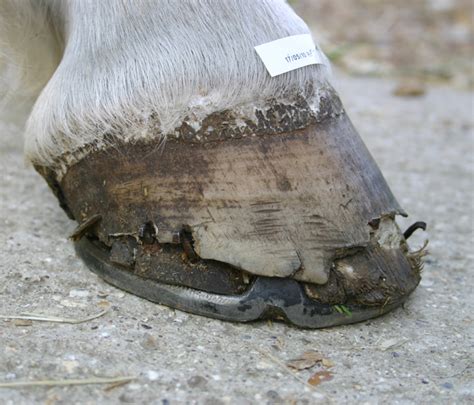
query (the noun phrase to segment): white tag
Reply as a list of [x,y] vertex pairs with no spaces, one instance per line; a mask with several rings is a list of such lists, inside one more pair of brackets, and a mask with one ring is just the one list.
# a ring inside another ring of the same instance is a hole
[[304,34],[300,35],[296,35],[283,38],[257,46],[254,48],[272,77],[306,66],[313,64],[326,64],[326,57],[315,45],[310,34]]

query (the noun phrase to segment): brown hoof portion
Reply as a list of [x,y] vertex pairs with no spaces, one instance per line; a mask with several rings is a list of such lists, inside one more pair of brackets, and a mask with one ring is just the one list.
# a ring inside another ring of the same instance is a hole
[[[124,143],[114,140],[112,148],[82,151],[83,158],[70,165],[60,179],[50,169],[36,168],[46,177],[66,211],[82,225],[75,236],[78,240],[85,234],[100,253],[91,263],[107,263],[107,280],[113,279],[112,268],[130,273],[142,280],[236,297],[248,293],[258,279],[276,278],[297,283],[307,300],[342,312],[351,306],[360,313],[353,321],[375,316],[383,308],[391,308],[402,302],[420,281],[420,257],[409,253],[403,236],[394,223],[394,215],[404,213],[394,198],[378,168],[343,111],[335,94],[315,117],[309,115],[303,125],[276,130],[270,124],[290,110],[275,107],[262,125],[243,132],[225,131],[228,113],[217,114],[191,136],[171,137],[162,143],[158,141]],[[343,323],[340,317],[324,322],[300,322],[293,316],[278,314],[299,326],[317,327]],[[161,301],[154,296],[153,300],[180,308],[179,297]],[[216,316],[223,319],[246,320],[239,316]],[[132,285],[128,290],[151,299]],[[211,316],[190,306],[184,310]],[[207,136],[217,128],[221,137]],[[88,257],[86,248],[82,248],[82,257]],[[273,313],[267,309],[261,313]]]

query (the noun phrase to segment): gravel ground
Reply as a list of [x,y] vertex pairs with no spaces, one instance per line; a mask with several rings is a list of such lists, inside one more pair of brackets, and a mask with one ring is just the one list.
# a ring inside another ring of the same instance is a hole
[[473,5],[472,0],[419,0],[408,2],[404,0],[354,0],[346,1],[324,0],[290,0],[290,3],[311,27],[316,40],[323,48],[334,64],[353,74],[416,79],[420,82],[443,82],[464,90],[474,90],[474,72],[473,65],[474,43]]
[[[100,318],[77,325],[34,322],[30,325],[0,319],[0,382],[44,379],[134,376],[136,381],[106,391],[104,385],[69,387],[0,388],[1,404],[146,403],[158,404],[189,403],[207,404],[286,403],[473,403],[473,274],[473,94],[444,87],[430,87],[424,96],[413,98],[393,97],[394,82],[380,79],[349,78],[338,74],[336,82],[349,113],[382,169],[401,204],[411,215],[409,219],[400,221],[403,227],[416,220],[425,220],[429,225],[429,233],[414,236],[414,247],[420,246],[425,238],[430,237],[430,255],[427,259],[422,282],[405,306],[381,318],[354,325],[323,330],[301,330],[278,323],[232,324],[178,312],[130,295],[108,285],[89,272],[76,257],[67,236],[75,226],[61,210],[46,185],[34,171],[23,163],[20,131],[10,115],[0,123],[2,143],[0,147],[0,315],[30,312],[78,318],[99,312],[106,301],[111,304],[111,310]],[[312,374],[323,369],[321,364],[293,375],[284,366],[285,362],[313,348],[334,364],[329,370],[333,378],[311,389],[305,383]]]

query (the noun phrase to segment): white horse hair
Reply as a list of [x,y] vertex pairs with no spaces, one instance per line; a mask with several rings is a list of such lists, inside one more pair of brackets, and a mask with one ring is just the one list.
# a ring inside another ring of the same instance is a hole
[[270,99],[290,101],[301,95],[313,100],[317,109],[317,89],[327,81],[328,69],[322,65],[313,65],[271,78],[254,50],[255,46],[291,35],[311,33],[305,24],[283,0],[10,0],[0,0],[0,82],[2,86],[2,96],[7,102],[17,96],[25,96],[25,88],[32,96],[38,96],[25,128],[25,148],[27,157],[36,164],[50,165],[65,152],[73,152],[86,145],[105,146],[105,134],[114,134],[125,140],[161,138],[174,131],[186,117],[192,117],[197,124],[210,113],[230,109],[251,117],[252,106],[265,103]]

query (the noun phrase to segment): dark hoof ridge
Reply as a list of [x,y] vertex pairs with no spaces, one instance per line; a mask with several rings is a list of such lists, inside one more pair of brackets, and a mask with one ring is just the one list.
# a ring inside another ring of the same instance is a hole
[[109,252],[97,246],[86,238],[83,238],[75,244],[76,251],[91,270],[110,284],[151,301],[187,312],[204,316],[228,321],[247,322],[262,319],[282,320],[299,327],[308,328],[321,328],[358,322],[382,315],[399,306],[405,301],[411,291],[384,305],[375,306],[363,306],[350,304],[340,305],[332,305],[318,302],[308,297],[302,283],[292,279],[261,277],[255,277],[245,292],[241,294],[227,295],[206,292],[186,287],[162,283],[155,280],[143,278],[109,261]]

